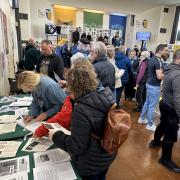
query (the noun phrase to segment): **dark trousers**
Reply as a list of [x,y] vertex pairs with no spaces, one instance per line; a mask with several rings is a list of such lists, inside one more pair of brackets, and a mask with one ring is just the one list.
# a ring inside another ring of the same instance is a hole
[[139,84],[139,87],[137,88],[136,97],[137,103],[137,107],[138,109],[142,109],[146,99],[146,84]]
[[162,101],[161,101],[159,105],[160,109],[161,116],[160,119],[160,123],[157,127],[154,136],[154,142],[155,142],[159,143],[162,137],[163,137],[162,151],[162,158],[165,160],[171,160],[172,150],[174,142],[178,141],[177,140],[178,134],[179,125],[178,127],[179,119],[174,108],[172,108]]
[[90,176],[84,176],[83,175],[82,180],[106,180],[106,176],[108,169],[107,169],[103,171],[98,174]]
[[125,87],[125,84],[122,84],[122,87],[116,89],[116,101],[117,105],[120,105],[120,98],[121,100],[122,93]]
[[134,77],[133,76],[129,76],[129,82],[126,84],[125,89],[125,98],[131,99],[135,98],[135,92],[134,88],[136,85],[136,81]]

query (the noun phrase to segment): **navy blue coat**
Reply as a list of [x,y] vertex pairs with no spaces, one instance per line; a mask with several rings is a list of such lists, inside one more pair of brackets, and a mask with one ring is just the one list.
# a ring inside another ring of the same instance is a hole
[[115,53],[115,58],[116,66],[120,69],[124,69],[125,71],[122,77],[121,76],[121,80],[122,84],[127,84],[129,81],[129,76],[132,75],[131,65],[131,61],[130,60],[126,55],[119,51]]

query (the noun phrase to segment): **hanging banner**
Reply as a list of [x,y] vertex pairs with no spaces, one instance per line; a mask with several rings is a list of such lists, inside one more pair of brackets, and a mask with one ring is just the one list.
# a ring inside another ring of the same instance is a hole
[[127,16],[126,16],[110,15],[109,29],[113,30],[117,30],[119,31],[119,35],[122,40],[123,44],[124,44],[125,39],[126,27]]
[[102,28],[103,26],[103,14],[97,13],[88,12],[84,12],[84,27],[93,28]]

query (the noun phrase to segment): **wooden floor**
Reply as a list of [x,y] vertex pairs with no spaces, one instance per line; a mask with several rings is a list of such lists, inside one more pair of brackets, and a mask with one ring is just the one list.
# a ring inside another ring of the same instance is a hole
[[[180,174],[173,173],[165,169],[165,168],[158,164],[158,160],[161,154],[161,149],[149,149],[148,144],[153,137],[153,133],[152,133],[145,129],[145,125],[141,125],[137,123],[140,113],[133,112],[133,108],[135,108],[135,104],[132,102],[124,102],[124,109],[130,113],[132,117],[132,128],[129,136],[127,141],[119,150],[118,156],[110,168],[107,175],[107,180],[180,180]],[[178,141],[175,145],[173,151],[173,159],[180,167],[180,133],[179,136]],[[156,113],[155,116],[158,124],[159,119],[159,115]]]

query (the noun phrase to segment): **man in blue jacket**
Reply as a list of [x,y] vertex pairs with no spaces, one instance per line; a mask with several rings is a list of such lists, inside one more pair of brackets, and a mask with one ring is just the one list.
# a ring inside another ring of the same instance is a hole
[[121,76],[122,87],[116,89],[116,102],[119,107],[120,105],[120,101],[122,93],[126,85],[128,84],[129,80],[129,75],[132,74],[131,67],[131,62],[129,58],[125,55],[125,46],[120,47],[122,48],[116,50],[115,55],[116,66],[120,69],[124,69],[125,71],[122,77]]

